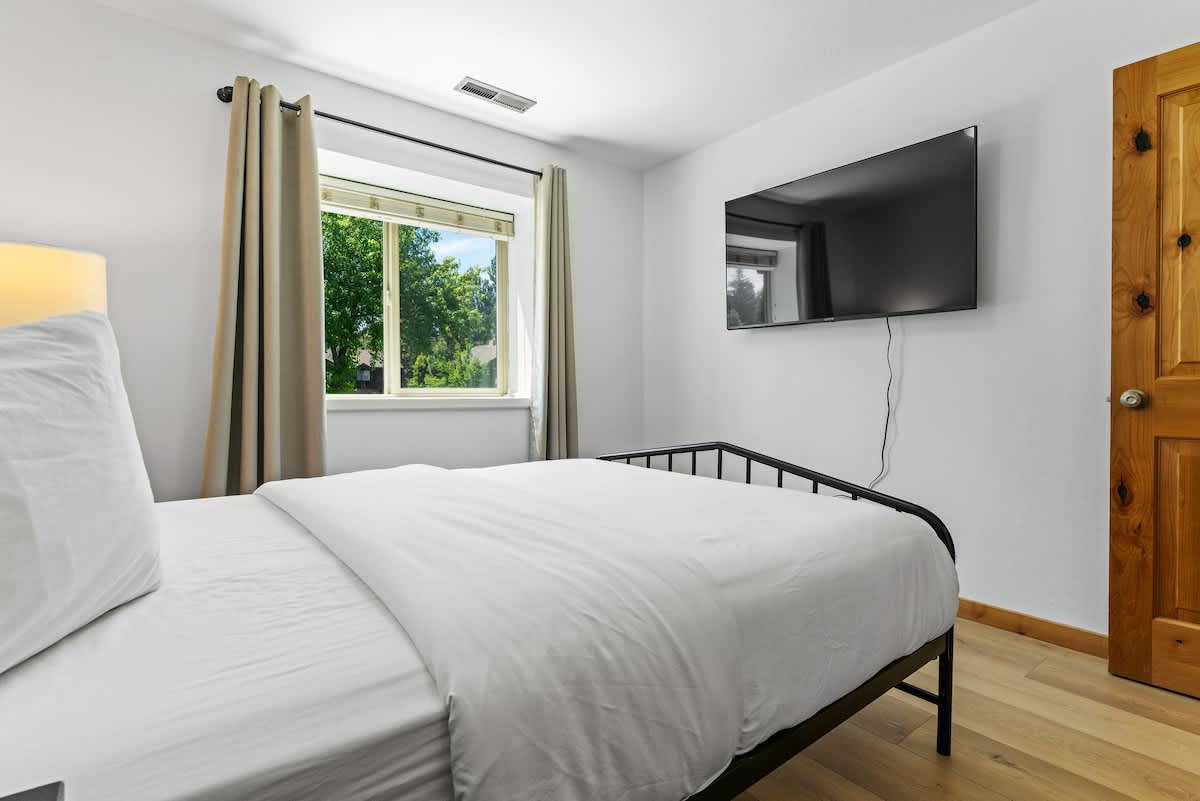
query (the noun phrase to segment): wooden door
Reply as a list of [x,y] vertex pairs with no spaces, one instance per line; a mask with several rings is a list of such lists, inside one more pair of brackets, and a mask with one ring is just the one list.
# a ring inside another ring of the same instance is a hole
[[1200,697],[1200,43],[1124,67],[1114,72],[1112,377],[1110,543],[1110,669],[1113,673]]

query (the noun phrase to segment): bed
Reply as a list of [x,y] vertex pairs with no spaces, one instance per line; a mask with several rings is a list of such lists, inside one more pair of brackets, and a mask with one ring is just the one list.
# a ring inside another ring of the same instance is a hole
[[[468,524],[512,497],[546,528],[576,527],[581,537],[615,530],[620,547],[633,546],[629,531],[661,548],[685,549],[712,579],[734,618],[736,664],[739,692],[721,713],[736,720],[718,770],[692,797],[709,801],[733,797],[894,685],[938,705],[938,752],[949,753],[954,612],[958,601],[952,542],[943,522],[921,507],[725,443],[714,442],[580,460],[459,471],[415,470],[318,485],[297,485],[243,497],[158,504],[163,580],[161,589],[115,610],[0,677],[0,795],[52,781],[65,781],[67,801],[237,799],[449,801],[453,796],[454,709],[448,718],[441,650],[428,651],[421,625],[394,615],[393,593],[409,590],[437,600],[435,628],[452,626],[473,593],[429,591],[416,570],[395,590],[377,584],[388,565],[386,552],[355,553],[336,537],[313,535],[325,525],[320,516],[337,507],[347,537],[370,525],[371,519],[396,520],[420,504],[380,491],[402,476],[409,487],[440,488],[451,478],[461,503],[428,506],[427,518],[403,517],[412,531],[415,521],[461,518]],[[931,694],[902,681],[934,658],[939,660],[939,691]],[[655,758],[669,764],[672,745],[665,737]],[[555,645],[572,634],[562,629],[546,640]],[[699,476],[708,460],[714,460],[715,477]],[[668,798],[651,787],[635,798]],[[325,498],[313,486],[332,487]]]

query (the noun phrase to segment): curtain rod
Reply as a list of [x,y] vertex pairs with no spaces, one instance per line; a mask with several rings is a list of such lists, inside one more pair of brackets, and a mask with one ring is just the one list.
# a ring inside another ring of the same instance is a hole
[[[440,150],[494,165],[540,177],[542,171],[532,169],[498,160],[427,140],[333,114],[314,109],[314,115],[323,118]],[[216,91],[217,98],[223,103],[231,103],[233,98],[233,88],[225,85]],[[281,100],[280,107],[299,112],[300,105]]]

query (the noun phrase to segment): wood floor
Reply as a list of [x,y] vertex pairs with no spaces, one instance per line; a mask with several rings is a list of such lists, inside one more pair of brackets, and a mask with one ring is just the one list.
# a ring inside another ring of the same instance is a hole
[[[935,754],[935,718],[931,706],[894,690],[738,798],[744,801],[1200,801],[1200,701],[1110,676],[1103,660],[962,619],[956,624],[954,754],[947,758]],[[912,682],[931,690],[936,689],[935,664],[930,664]]]

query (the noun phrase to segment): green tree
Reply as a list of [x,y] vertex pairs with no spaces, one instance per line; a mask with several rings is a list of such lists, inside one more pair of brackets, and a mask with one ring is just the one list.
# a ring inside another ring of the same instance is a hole
[[763,294],[748,275],[748,271],[742,268],[737,268],[732,279],[727,278],[727,323],[730,327],[767,322]]
[[437,387],[474,387],[494,385],[495,374],[494,361],[486,365],[471,355],[470,349],[451,350],[450,346],[444,341],[435,342],[431,352],[420,354],[414,359],[409,386]]
[[324,270],[326,369],[326,391],[333,393],[352,392],[355,387],[355,376],[360,350],[367,349],[375,358],[383,350],[382,261],[382,223],[376,220],[333,213],[322,212],[322,239]]
[[[455,258],[437,259],[431,247],[441,238],[437,231],[413,226],[397,226],[400,263],[400,326],[402,375],[406,387],[463,387],[496,385],[496,361],[482,362],[472,356],[472,348],[493,342],[496,329],[496,259],[487,266],[463,270]],[[375,361],[383,353],[382,256],[383,224],[378,221],[332,213],[323,213],[322,227],[325,273],[326,335],[327,356],[326,383],[327,392],[352,392],[354,387],[359,350],[368,350]]]
[[[466,387],[495,385],[495,365],[489,367],[471,356],[473,347],[491,343],[495,335],[496,283],[495,259],[486,267],[474,267],[464,270],[455,258],[445,258],[439,262],[428,245],[422,243],[402,258],[400,266],[400,294],[401,340],[404,383],[410,387]],[[436,232],[401,225],[401,239],[410,231],[438,236]]]
[[497,265],[496,258],[492,257],[488,266],[481,268],[473,268],[477,271],[475,279],[478,283],[478,289],[475,296],[475,302],[488,329],[483,332],[483,336],[491,336],[495,329],[497,293]]

